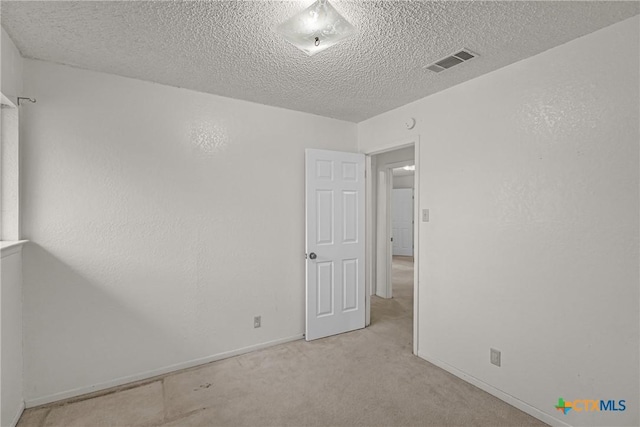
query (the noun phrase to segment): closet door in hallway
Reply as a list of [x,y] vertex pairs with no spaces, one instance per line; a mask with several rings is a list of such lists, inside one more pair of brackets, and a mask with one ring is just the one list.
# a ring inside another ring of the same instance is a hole
[[392,196],[391,211],[392,219],[393,255],[400,256],[413,256],[413,195],[414,189],[392,189]]

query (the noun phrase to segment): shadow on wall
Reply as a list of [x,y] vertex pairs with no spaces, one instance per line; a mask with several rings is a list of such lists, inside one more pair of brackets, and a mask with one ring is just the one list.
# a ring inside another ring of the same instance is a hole
[[[142,355],[148,355],[150,347],[158,353],[176,352],[181,338],[144,315],[144,307],[134,307],[130,302],[115,298],[109,292],[109,288],[119,286],[114,283],[100,283],[80,274],[71,266],[37,244],[29,243],[24,247],[24,347],[25,369],[25,400],[43,397],[81,387],[87,387],[113,380],[112,372],[119,372],[124,377],[162,367]],[[134,366],[134,371],[127,371],[117,366],[128,367]]]

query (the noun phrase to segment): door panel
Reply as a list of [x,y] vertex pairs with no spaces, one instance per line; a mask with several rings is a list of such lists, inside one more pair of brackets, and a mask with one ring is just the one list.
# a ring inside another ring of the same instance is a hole
[[343,289],[344,293],[343,298],[343,311],[358,310],[358,302],[357,298],[358,292],[358,259],[351,259],[349,260],[343,260]]
[[317,305],[316,316],[319,317],[333,314],[333,306],[334,300],[333,296],[334,284],[334,275],[333,262],[319,262],[316,264],[317,278]]
[[413,256],[413,189],[392,189],[392,203],[391,207],[392,225],[393,247],[393,255]]
[[316,207],[317,212],[316,215],[316,222],[317,226],[316,241],[318,245],[329,245],[333,244],[334,229],[333,224],[333,216],[334,206],[333,199],[334,195],[332,190],[317,190],[316,193],[317,200]]
[[365,251],[364,238],[365,215],[364,204],[365,185],[364,176],[364,155],[323,150],[306,150],[306,285],[306,339],[311,340],[364,327],[365,311],[364,256]]
[[352,243],[357,244],[358,240],[358,193],[355,191],[343,191],[343,243]]

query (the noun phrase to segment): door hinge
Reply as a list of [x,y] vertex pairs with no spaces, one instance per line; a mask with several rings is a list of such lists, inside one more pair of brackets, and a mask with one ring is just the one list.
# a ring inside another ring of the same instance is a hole
[[391,242],[393,242],[393,237],[391,237]]

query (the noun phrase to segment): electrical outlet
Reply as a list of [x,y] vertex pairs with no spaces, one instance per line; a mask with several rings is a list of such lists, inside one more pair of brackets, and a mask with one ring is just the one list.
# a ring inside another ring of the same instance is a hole
[[255,316],[254,319],[254,328],[258,328],[261,327],[261,316]]
[[501,352],[498,350],[491,348],[490,351],[490,362],[494,365],[498,366],[499,368],[501,365]]

